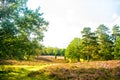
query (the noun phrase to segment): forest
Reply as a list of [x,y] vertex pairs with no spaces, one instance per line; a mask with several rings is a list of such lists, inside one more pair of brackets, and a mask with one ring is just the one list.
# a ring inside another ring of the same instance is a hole
[[27,4],[28,0],[0,0],[0,79],[3,80],[115,80],[113,79],[118,80],[120,79],[120,45],[120,26],[116,24],[116,25],[113,26],[111,30],[106,25],[102,24],[101,24],[97,27],[95,31],[94,31],[89,27],[85,27],[81,30],[80,35],[82,35],[82,37],[75,37],[69,44],[66,48],[62,48],[54,47],[51,46],[47,47],[44,45],[42,43],[44,36],[44,32],[47,32],[48,28],[48,26],[50,22],[44,19],[43,16],[44,15],[41,11],[39,6],[37,9],[33,10],[27,7]]

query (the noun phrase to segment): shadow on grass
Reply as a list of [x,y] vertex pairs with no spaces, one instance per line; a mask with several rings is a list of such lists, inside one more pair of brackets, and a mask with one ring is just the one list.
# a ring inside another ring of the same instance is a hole
[[59,67],[52,69],[43,69],[38,71],[32,72],[28,74],[28,77],[41,79],[50,80],[120,80],[120,67],[110,69],[102,68],[94,69],[96,68],[91,68],[87,69],[83,68],[82,69],[76,68],[66,69],[68,68],[57,68]]
[[16,68],[8,67],[10,68],[7,67],[6,69],[5,67],[1,69],[0,72],[0,80],[24,80],[22,79],[26,80],[28,79],[25,79],[25,78],[28,73],[28,71],[23,68],[18,68],[20,69]]

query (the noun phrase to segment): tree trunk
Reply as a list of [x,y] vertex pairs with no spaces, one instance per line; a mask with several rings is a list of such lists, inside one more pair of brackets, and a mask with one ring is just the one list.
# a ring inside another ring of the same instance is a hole
[[78,56],[77,61],[80,62],[80,57],[79,58]]
[[87,57],[87,61],[89,62],[90,58],[89,54]]
[[57,59],[57,55],[55,55],[55,59]]

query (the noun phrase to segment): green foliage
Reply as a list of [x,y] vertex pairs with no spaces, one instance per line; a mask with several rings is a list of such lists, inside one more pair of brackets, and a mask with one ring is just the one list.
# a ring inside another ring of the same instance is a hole
[[120,38],[119,36],[116,40],[114,50],[114,59],[116,59],[120,60]]
[[46,47],[41,50],[43,51],[42,55],[54,55],[56,60],[57,56],[64,56],[65,52],[65,51],[64,47],[62,50],[62,48],[52,47]]
[[112,36],[114,43],[116,40],[118,36],[119,38],[120,34],[120,26],[116,25],[114,25],[112,29]]
[[43,34],[44,31],[46,31],[48,23],[48,22],[45,21],[44,18],[40,17],[43,15],[40,13],[39,12],[39,8],[35,10],[32,10],[30,9],[26,6],[27,0],[1,0],[0,3],[0,58],[7,59],[26,59],[24,58],[28,59],[33,55],[35,54],[35,48],[39,48],[40,47],[38,42],[43,40],[44,35]]
[[[81,30],[82,36],[81,40],[79,44],[78,43],[79,39],[78,41],[76,38],[71,42],[70,43],[67,48],[66,51],[65,55],[68,59],[72,60],[76,60],[78,57],[78,61],[80,57],[81,58],[85,60],[105,60],[120,59],[119,48],[120,44],[119,46],[120,41],[119,43],[120,31],[120,27],[118,25],[114,25],[112,31],[112,33],[110,33],[109,28],[103,24],[102,24],[98,26],[94,32],[91,32],[91,28],[89,27],[84,27],[82,31]],[[79,45],[79,49],[78,47]],[[80,54],[77,54],[78,53]]]
[[100,53],[97,53],[101,56],[100,59],[103,60],[108,60],[113,59],[113,54],[112,56],[113,48],[113,43],[111,37],[108,33],[109,33],[109,30],[107,26],[106,28],[106,26],[102,24],[103,25],[99,25],[96,31],[96,35],[98,36],[98,44],[99,42],[98,46],[99,50],[98,52]]
[[83,48],[82,52],[83,54],[82,55],[84,59],[89,61],[91,59],[98,59],[94,56],[97,56],[96,52],[97,54],[97,44],[98,46],[97,40],[97,36],[96,38],[95,33],[91,32],[91,28],[90,27],[86,27],[82,30],[84,31],[81,31],[82,35],[82,37],[83,43],[82,41]]
[[65,53],[65,57],[73,61],[80,61],[81,53],[80,49],[81,51],[81,45],[80,47],[81,41],[81,39],[77,38],[73,38],[75,39],[71,41],[67,48]]

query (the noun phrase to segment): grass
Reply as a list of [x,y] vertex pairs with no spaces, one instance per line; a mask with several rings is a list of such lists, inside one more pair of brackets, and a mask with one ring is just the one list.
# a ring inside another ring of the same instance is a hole
[[[120,60],[102,61],[95,61],[87,62],[69,63],[65,63],[65,61],[60,59],[56,60],[54,58],[50,57],[41,57],[35,61],[25,61],[21,62],[13,60],[1,61],[0,70],[0,80],[120,80]],[[4,65],[3,63],[4,61]]]
[[29,65],[1,65],[0,68],[0,80],[32,80],[32,78],[27,76],[30,72],[35,71],[37,71],[49,65],[51,64],[48,64],[44,65],[46,64],[40,66],[40,65],[31,66]]

